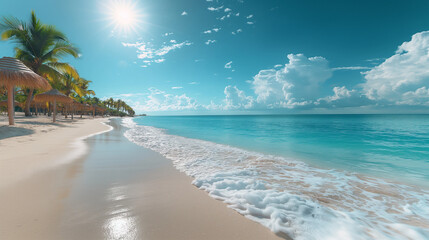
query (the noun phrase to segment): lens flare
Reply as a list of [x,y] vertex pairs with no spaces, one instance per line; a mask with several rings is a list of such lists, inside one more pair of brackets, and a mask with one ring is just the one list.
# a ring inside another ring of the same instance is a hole
[[125,34],[136,33],[141,29],[143,22],[142,20],[144,16],[138,6],[136,1],[130,0],[112,0],[105,4],[106,13],[109,21],[109,25],[112,29],[113,33],[121,34]]

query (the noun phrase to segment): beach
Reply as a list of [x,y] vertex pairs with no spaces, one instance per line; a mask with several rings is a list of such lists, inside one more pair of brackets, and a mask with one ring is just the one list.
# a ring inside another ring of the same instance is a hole
[[78,119],[74,121],[63,118],[53,125],[47,117],[27,118],[17,116],[15,127],[7,127],[4,118],[0,122],[0,208],[0,239],[7,239],[244,239],[280,239],[267,228],[242,216],[222,202],[212,198],[205,192],[191,184],[193,179],[173,167],[172,162],[155,152],[129,142],[123,135],[125,130],[120,119],[96,118]]

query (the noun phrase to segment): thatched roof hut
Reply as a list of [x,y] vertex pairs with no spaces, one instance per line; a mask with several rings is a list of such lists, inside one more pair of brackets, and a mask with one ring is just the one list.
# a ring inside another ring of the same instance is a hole
[[71,103],[74,101],[71,98],[58,91],[57,89],[51,89],[50,91],[40,94],[36,95],[35,97],[35,101],[42,102],[53,102],[53,111],[54,109],[53,118],[53,122],[57,121],[56,120],[56,106],[57,101],[63,103]]
[[72,99],[59,91],[56,89],[52,89],[48,91],[37,95],[35,97],[35,101],[42,102],[55,102],[53,101],[64,103],[69,103],[73,102],[73,99]]
[[17,59],[9,57],[4,57],[0,59],[0,85],[8,87],[9,86],[21,86],[29,88],[50,89],[51,87],[48,81],[34,72]]
[[9,125],[14,125],[14,87],[17,86],[32,88],[50,89],[51,87],[46,79],[45,79],[34,72],[17,59],[8,57],[4,57],[0,59],[0,86],[4,86],[7,88],[8,96],[8,105]]

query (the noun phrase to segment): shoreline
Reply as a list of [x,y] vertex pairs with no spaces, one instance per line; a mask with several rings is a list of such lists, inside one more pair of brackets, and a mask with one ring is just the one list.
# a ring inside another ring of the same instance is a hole
[[[115,129],[111,131],[97,119],[88,119],[71,124],[60,122],[55,126],[51,124],[39,125],[33,128],[34,132],[27,135],[1,139],[0,148],[2,155],[0,171],[1,180],[0,191],[0,236],[10,239],[75,239],[79,236],[83,239],[118,239],[124,236],[151,239],[280,239],[261,225],[246,218],[192,185],[192,178],[175,169],[171,161],[152,151],[136,145],[125,139],[119,125],[109,121]],[[88,151],[74,157],[72,161],[64,159],[65,153],[76,147],[78,142],[85,144]],[[19,118],[16,128],[22,128]],[[45,144],[50,141],[54,146]],[[121,193],[116,196],[119,188]],[[105,133],[93,135],[102,131]],[[62,161],[57,160],[61,155]],[[18,164],[15,159],[20,159]]]

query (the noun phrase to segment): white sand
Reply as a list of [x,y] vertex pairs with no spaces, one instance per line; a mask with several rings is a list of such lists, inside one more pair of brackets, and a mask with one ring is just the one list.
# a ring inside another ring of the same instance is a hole
[[63,164],[75,158],[80,154],[84,154],[84,146],[80,145],[78,139],[85,136],[99,132],[109,130],[108,126],[100,123],[109,120],[106,118],[88,118],[84,119],[76,118],[73,122],[70,118],[66,119],[62,117],[55,123],[52,123],[52,118],[47,116],[43,116],[27,118],[18,113],[14,126],[9,126],[5,116],[0,116],[0,189],[29,177],[41,170]]

